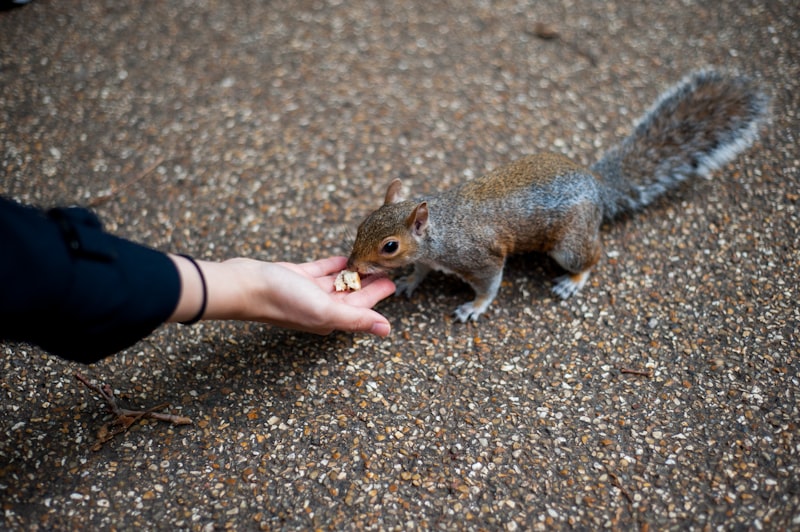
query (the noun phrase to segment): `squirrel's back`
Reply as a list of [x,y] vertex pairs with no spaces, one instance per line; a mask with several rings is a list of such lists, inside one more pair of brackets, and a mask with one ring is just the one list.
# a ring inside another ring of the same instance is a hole
[[705,176],[726,164],[754,142],[768,114],[769,98],[747,77],[728,74],[713,70],[702,70],[689,75],[661,96],[636,124],[633,132],[618,145],[607,152],[591,169],[601,180],[605,219],[610,219],[623,212],[640,209],[668,190],[695,176]]

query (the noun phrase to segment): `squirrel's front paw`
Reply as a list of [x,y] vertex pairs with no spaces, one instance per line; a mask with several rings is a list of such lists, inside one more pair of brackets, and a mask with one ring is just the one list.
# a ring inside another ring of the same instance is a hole
[[406,297],[410,297],[419,284],[419,281],[412,275],[405,276],[400,278],[395,281],[396,287],[395,295],[406,295]]
[[479,317],[487,308],[488,304],[484,305],[476,306],[475,301],[471,301],[461,305],[454,310],[454,315],[459,322],[464,323],[468,321],[477,321]]

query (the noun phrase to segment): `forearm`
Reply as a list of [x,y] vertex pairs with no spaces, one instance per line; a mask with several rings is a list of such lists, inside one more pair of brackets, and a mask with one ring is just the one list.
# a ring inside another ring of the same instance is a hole
[[32,342],[62,357],[88,363],[125,348],[147,335],[167,319],[179,298],[180,280],[170,260],[162,253],[104,232],[98,219],[89,212],[81,209],[62,209],[46,212],[0,198],[0,257],[0,276],[4,289],[0,294],[0,339]]

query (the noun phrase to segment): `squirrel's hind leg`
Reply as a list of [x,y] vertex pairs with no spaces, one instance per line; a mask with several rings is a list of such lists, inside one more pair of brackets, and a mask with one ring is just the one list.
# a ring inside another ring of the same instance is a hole
[[590,273],[589,269],[575,274],[571,274],[558,277],[555,280],[555,284],[552,288],[552,291],[557,295],[563,299],[567,299],[581,290],[588,280]]
[[555,281],[552,291],[562,299],[566,299],[574,295],[581,290],[588,280],[591,270],[599,260],[602,250],[602,246],[599,240],[599,234],[592,237],[583,238],[581,242],[568,241],[548,254],[570,273],[559,277]]

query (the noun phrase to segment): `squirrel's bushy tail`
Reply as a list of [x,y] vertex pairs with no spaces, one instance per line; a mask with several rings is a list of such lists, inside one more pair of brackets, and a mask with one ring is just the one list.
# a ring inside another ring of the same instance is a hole
[[704,176],[723,166],[754,142],[758,136],[760,127],[768,115],[769,99],[752,80],[746,77],[727,74],[712,70],[702,70],[689,75],[672,88],[663,93],[636,125],[634,131],[618,145],[610,150],[591,169],[603,182],[604,218],[610,219],[623,212],[637,210],[649,204],[658,196],[694,176]]

